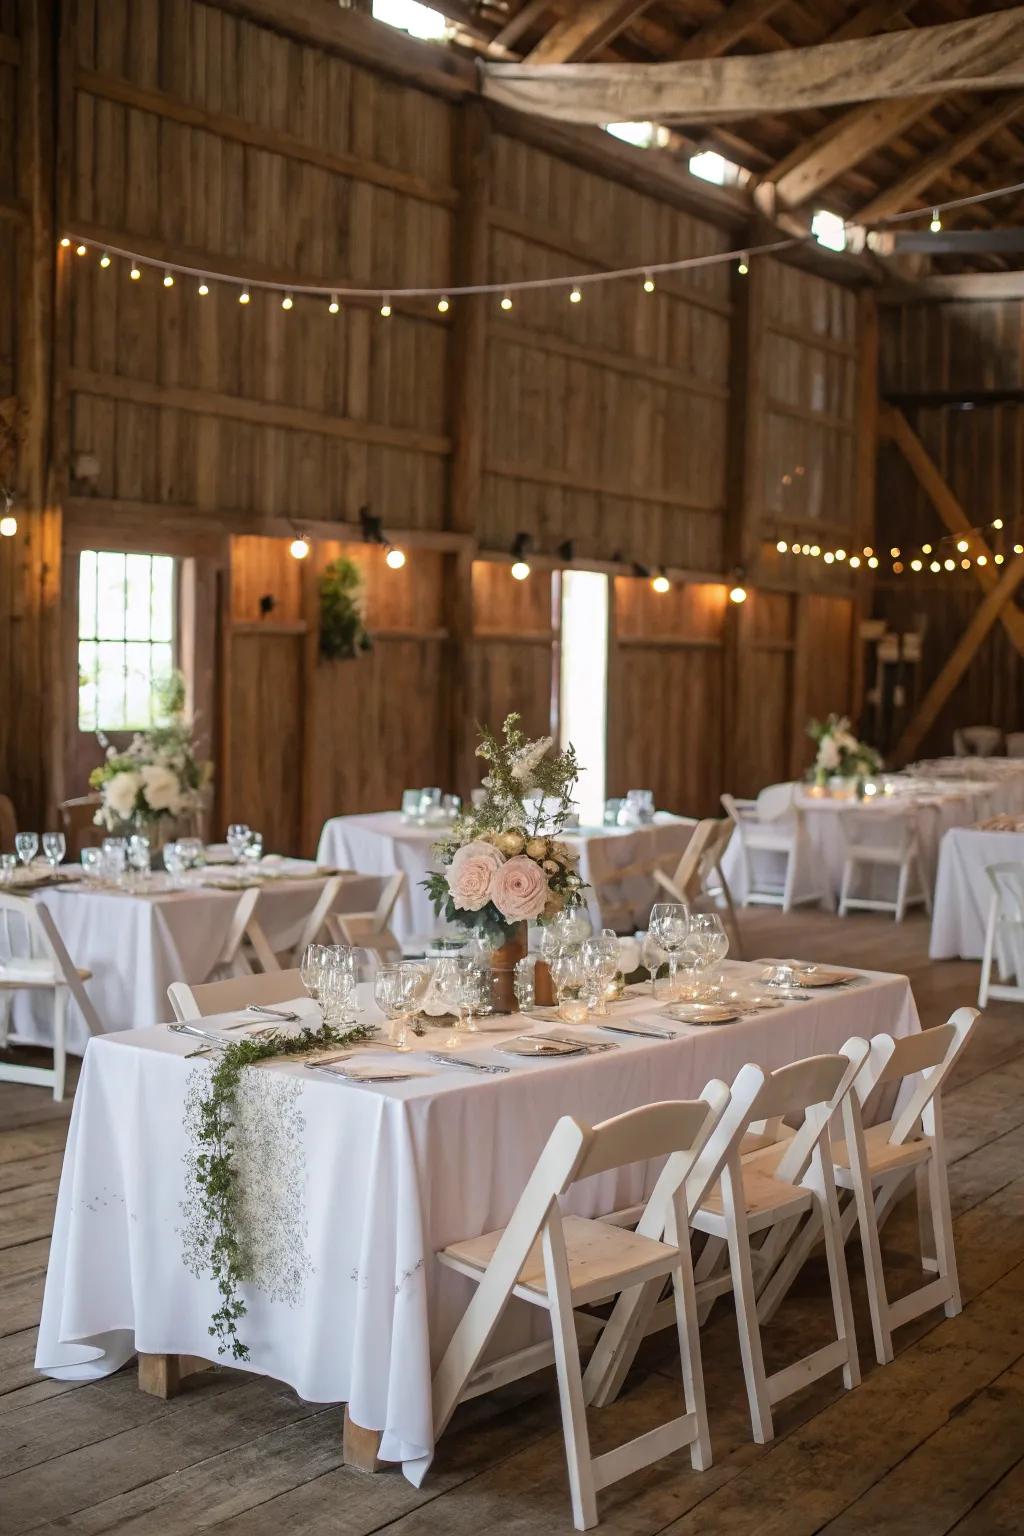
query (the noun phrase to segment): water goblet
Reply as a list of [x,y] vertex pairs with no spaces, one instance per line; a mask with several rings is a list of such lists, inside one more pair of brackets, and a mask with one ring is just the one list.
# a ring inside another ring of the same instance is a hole
[[657,903],[652,907],[649,923],[649,931],[668,955],[670,995],[674,996],[675,992],[678,958],[685,945],[690,923],[690,914],[686,903]]
[[262,833],[255,831],[250,831],[243,852],[244,857],[251,866],[256,864],[263,858],[263,838]]
[[143,834],[133,834],[128,841],[128,862],[135,876],[140,882],[148,878],[151,867],[151,846],[149,837]]
[[90,881],[97,881],[101,878],[103,871],[103,854],[100,848],[92,846],[81,849],[80,859],[85,878]]
[[37,833],[27,831],[15,833],[15,847],[17,855],[23,865],[27,867],[36,856],[39,846],[39,838]]
[[0,885],[8,886],[13,884],[17,865],[17,858],[15,854],[3,852],[0,856]]
[[685,951],[695,956],[697,965],[706,978],[702,985],[702,992],[711,996],[715,990],[714,971],[718,964],[728,954],[729,942],[719,913],[697,913],[692,915],[685,946]]
[[640,954],[641,965],[648,973],[651,985],[652,996],[656,996],[656,985],[658,972],[667,958],[666,953],[654,935],[649,930],[645,933],[641,943]]
[[619,950],[617,937],[613,934],[603,933],[586,940],[581,948],[581,963],[583,987],[589,1009],[600,1017],[607,1014],[607,992],[615,977],[617,971]]
[[326,1011],[322,993],[322,989],[327,953],[325,946],[317,944],[308,944],[304,952],[300,964],[300,979],[307,993],[318,1005],[321,1025],[326,1022]]
[[562,948],[549,963],[553,983],[555,990],[559,1016],[567,1023],[585,1023],[588,1011],[586,1002],[579,994],[583,979],[580,951],[576,949]]
[[406,1049],[406,1013],[403,995],[403,986],[398,963],[380,965],[374,980],[374,1001],[390,1023],[389,1037],[399,1050]]
[[482,1006],[483,998],[484,971],[482,967],[470,958],[460,957],[450,961],[451,968],[446,977],[446,996],[455,1015],[452,1033],[444,1044],[449,1048],[458,1047],[460,1031],[475,1032],[474,1013]]
[[127,842],[125,838],[112,836],[103,839],[102,848],[103,867],[105,875],[113,881],[119,883],[123,877],[127,866]]
[[250,829],[246,823],[234,823],[228,826],[226,840],[235,863],[239,863],[250,836]]
[[64,834],[60,832],[45,832],[42,838],[43,851],[51,870],[55,872],[63,860],[66,852],[66,843]]
[[535,957],[528,955],[520,959],[514,967],[513,985],[514,993],[520,1013],[526,1014],[531,1013],[535,1005]]

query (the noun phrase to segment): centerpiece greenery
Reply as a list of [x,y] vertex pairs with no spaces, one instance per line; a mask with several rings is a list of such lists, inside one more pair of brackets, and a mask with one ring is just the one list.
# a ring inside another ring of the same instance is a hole
[[198,1247],[208,1255],[209,1268],[220,1295],[220,1303],[212,1318],[208,1333],[218,1341],[218,1352],[242,1361],[249,1359],[248,1347],[239,1339],[238,1322],[247,1310],[240,1287],[252,1278],[252,1262],[244,1231],[239,1230],[238,1173],[234,1163],[233,1132],[238,1116],[238,1091],[243,1071],[271,1058],[297,1056],[325,1048],[344,1046],[369,1037],[374,1032],[370,1026],[358,1025],[341,1030],[325,1024],[317,1029],[307,1027],[296,1033],[281,1033],[232,1041],[220,1051],[199,1100],[197,1126],[198,1150],[194,1159],[199,1198]]
[[181,671],[175,671],[153,688],[153,713],[158,723],[133,735],[130,745],[120,753],[100,733],[100,742],[106,749],[106,760],[89,775],[90,786],[100,792],[101,802],[94,821],[111,832],[151,826],[157,823],[195,816],[202,808],[213,771],[212,763],[198,759],[194,743],[194,726],[185,713],[185,682]]
[[833,713],[824,721],[810,720],[806,732],[818,746],[814,768],[817,781],[823,785],[830,776],[852,779],[865,777],[880,771],[883,759],[874,748],[856,738],[851,731],[851,721],[846,717]]
[[358,565],[348,556],[340,556],[325,567],[320,579],[320,627],[319,648],[322,656],[331,660],[354,659],[359,653],[369,651],[372,643],[364,623],[363,579]]
[[508,943],[518,923],[552,918],[582,900],[583,884],[577,870],[578,858],[559,837],[573,806],[573,794],[580,770],[573,746],[554,752],[551,736],[529,740],[520,729],[520,715],[513,713],[505,719],[500,737],[482,727],[476,754],[488,764],[483,803],[455,822],[451,834],[433,846],[439,867],[423,882],[432,899],[436,915],[473,930],[492,948]]

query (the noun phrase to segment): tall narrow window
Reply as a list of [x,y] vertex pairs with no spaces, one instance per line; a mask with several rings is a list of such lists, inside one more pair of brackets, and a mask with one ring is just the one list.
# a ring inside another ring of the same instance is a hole
[[569,570],[562,574],[560,713],[560,745],[574,744],[583,769],[577,793],[583,825],[601,825],[606,791],[607,646],[608,626],[608,577],[599,573]]
[[167,677],[174,664],[175,563],[172,557],[87,550],[80,554],[79,585],[78,665],[79,669],[78,722],[80,731],[125,731],[145,728],[153,724],[153,685]]

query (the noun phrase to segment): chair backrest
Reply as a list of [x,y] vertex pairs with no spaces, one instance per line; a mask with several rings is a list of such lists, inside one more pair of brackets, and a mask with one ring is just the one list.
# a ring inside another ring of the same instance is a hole
[[1008,732],[1005,737],[1006,755],[1011,758],[1024,758],[1024,731],[1020,732]]
[[254,910],[260,895],[260,888],[256,886],[240,892],[222,948],[216,964],[217,969],[231,967],[238,961],[247,929],[253,918]]
[[0,793],[0,852],[14,852],[14,841],[17,831],[17,820],[13,801],[7,796]]
[[898,1145],[905,1142],[923,1118],[926,1132],[933,1126],[936,1097],[945,1079],[964,1047],[980,1015],[977,1009],[966,1007],[955,1011],[946,1024],[898,1039],[885,1034],[872,1037],[869,1054],[855,1078],[855,1094],[860,1104],[865,1105],[876,1090],[919,1074],[921,1080],[891,1124],[889,1142]]
[[46,906],[27,897],[0,892],[0,960],[45,961],[54,984],[67,986],[79,1009],[91,1034],[102,1034],[103,1026],[64,944],[52,914]]
[[325,925],[329,914],[333,911],[343,884],[354,877],[336,874],[325,879],[317,900],[304,922],[292,951],[293,964],[298,965],[307,946],[318,941],[318,937]]
[[884,808],[876,810],[852,804],[838,811],[838,820],[843,844],[848,847],[870,848],[875,847],[889,851],[898,848],[902,857],[906,858],[918,842],[918,815]]
[[987,726],[957,728],[954,732],[954,751],[957,756],[992,756],[998,754],[1002,739],[1002,731],[997,727]]
[[796,785],[790,782],[770,785],[760,791],[756,800],[757,818],[763,822],[776,821],[785,818],[793,812],[796,789]]
[[95,814],[102,801],[98,793],[62,801],[58,808],[62,826],[65,836],[68,858],[78,858],[83,846],[97,846],[102,840],[105,830],[95,824]]
[[[701,893],[703,861],[709,846],[715,841],[720,823],[714,819],[706,819],[698,822],[685,849],[680,857],[674,872],[670,877],[659,866],[654,869],[655,879],[678,901],[689,902]],[[732,823],[724,823],[731,829]]]
[[724,791],[720,797],[721,803],[734,827],[739,828],[745,820],[757,819],[757,802],[749,799],[739,799]]
[[304,996],[305,992],[298,970],[279,970],[263,974],[252,974],[194,986],[181,982],[172,983],[168,988],[167,994],[177,1021],[184,1022],[244,1008],[251,1003],[269,1006],[293,1001]]
[[395,906],[407,880],[403,871],[388,877],[353,876],[341,886],[332,909],[327,914],[327,925],[335,941],[374,950],[384,959],[401,958],[401,946],[389,925]]

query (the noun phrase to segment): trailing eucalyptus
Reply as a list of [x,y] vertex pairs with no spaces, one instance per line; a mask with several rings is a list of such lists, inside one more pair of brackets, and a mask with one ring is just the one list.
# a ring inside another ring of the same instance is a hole
[[239,1339],[237,1323],[247,1310],[239,1287],[251,1278],[252,1266],[244,1234],[238,1230],[237,1170],[234,1165],[233,1132],[237,1117],[237,1092],[243,1070],[268,1059],[304,1054],[324,1048],[344,1046],[372,1036],[372,1027],[361,1024],[340,1030],[324,1023],[319,1029],[303,1028],[300,1032],[242,1039],[229,1044],[218,1056],[198,1105],[198,1150],[195,1162],[200,1209],[211,1270],[221,1298],[208,1332],[218,1340],[218,1352],[242,1361],[249,1359],[248,1347]]

